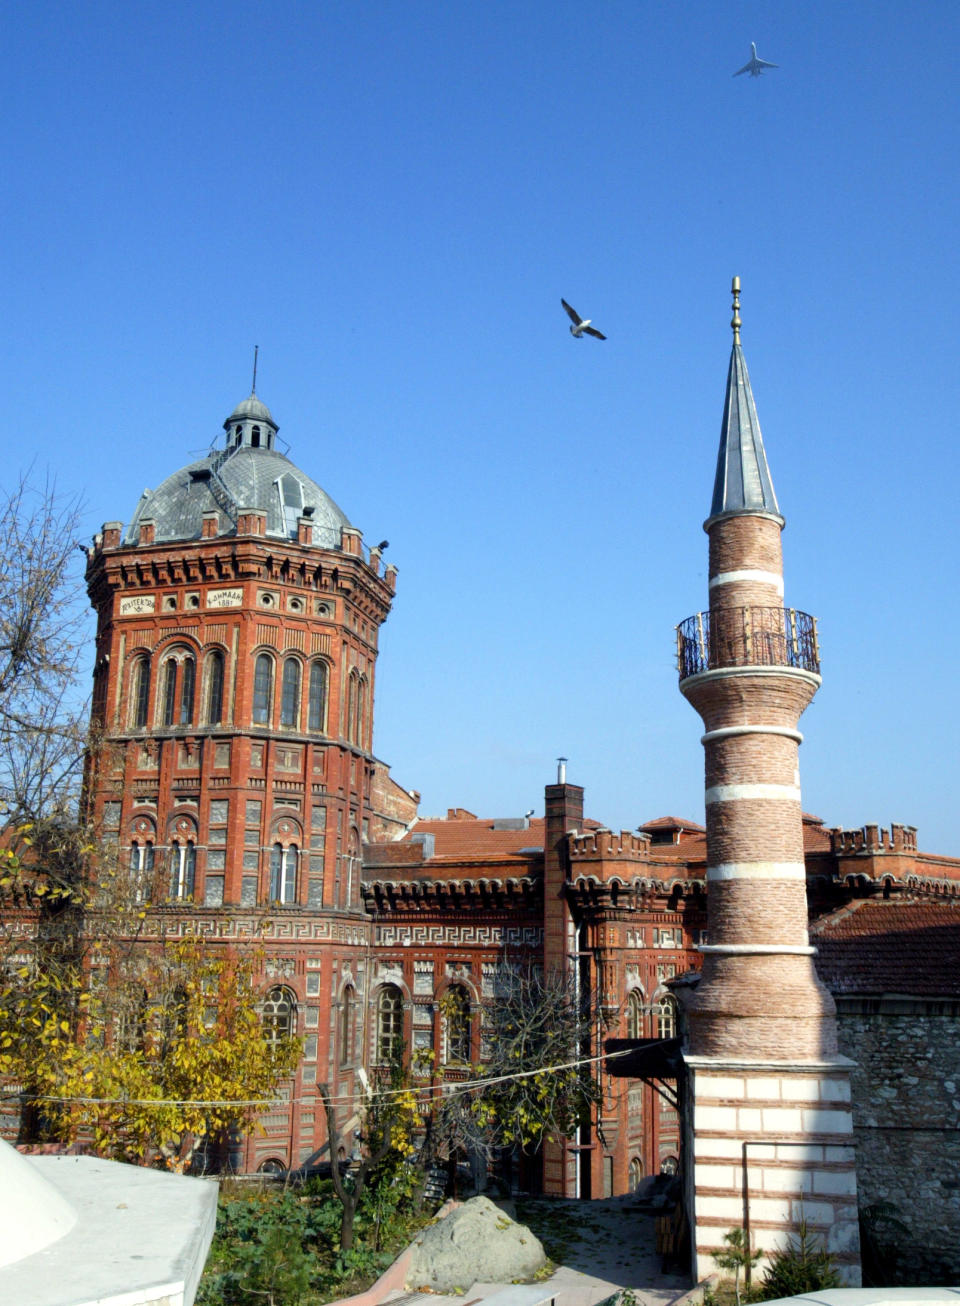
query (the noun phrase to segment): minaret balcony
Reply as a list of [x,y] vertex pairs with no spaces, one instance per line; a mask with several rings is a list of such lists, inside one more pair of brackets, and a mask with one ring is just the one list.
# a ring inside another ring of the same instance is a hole
[[820,656],[815,617],[791,608],[748,606],[738,606],[697,613],[681,622],[676,628],[678,669],[680,682],[694,675],[725,668],[765,666],[799,669],[818,674],[820,670]]

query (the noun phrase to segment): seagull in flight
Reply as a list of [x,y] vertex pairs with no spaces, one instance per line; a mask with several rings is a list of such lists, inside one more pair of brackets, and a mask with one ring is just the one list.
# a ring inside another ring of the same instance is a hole
[[591,319],[582,319],[575,309],[561,297],[561,303],[571,320],[570,334],[577,338],[582,338],[584,333],[604,341],[607,337],[591,325]]
[[744,73],[749,73],[751,77],[759,77],[766,68],[778,68],[779,66],[773,63],[763,60],[758,57],[755,43],[751,42],[751,58],[747,63],[732,76],[738,76]]

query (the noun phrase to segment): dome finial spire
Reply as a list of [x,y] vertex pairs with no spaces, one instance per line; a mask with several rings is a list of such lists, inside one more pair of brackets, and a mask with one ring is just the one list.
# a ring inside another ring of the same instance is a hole
[[251,392],[254,396],[256,392],[256,378],[257,372],[258,352],[259,346],[255,344],[254,362],[253,367],[252,388]]
[[740,333],[741,321],[739,312],[740,276],[733,276],[731,290],[733,297],[733,316],[731,322],[731,326],[733,330],[734,344],[740,345]]

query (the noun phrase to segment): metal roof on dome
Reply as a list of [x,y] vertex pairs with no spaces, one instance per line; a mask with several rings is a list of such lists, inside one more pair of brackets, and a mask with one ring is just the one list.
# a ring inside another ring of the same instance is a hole
[[733,513],[767,513],[781,517],[767,461],[747,367],[740,343],[739,278],[733,278],[734,312],[732,323],[734,339],[728,374],[719,451],[710,518]]
[[238,404],[234,410],[224,423],[225,428],[237,421],[248,420],[259,420],[269,423],[276,431],[277,425],[268,408],[253,391],[248,398]]
[[157,489],[144,491],[124,538],[127,545],[137,542],[141,521],[153,520],[157,543],[200,538],[204,513],[215,510],[220,514],[220,534],[235,534],[238,513],[242,510],[265,512],[267,536],[297,539],[297,518],[307,515],[313,524],[313,544],[323,548],[340,548],[342,527],[351,526],[348,518],[330,496],[312,479],[276,448],[231,442],[229,432],[234,422],[262,421],[278,429],[266,406],[253,394],[237,407],[224,425],[228,431],[227,446],[185,466],[166,478]]

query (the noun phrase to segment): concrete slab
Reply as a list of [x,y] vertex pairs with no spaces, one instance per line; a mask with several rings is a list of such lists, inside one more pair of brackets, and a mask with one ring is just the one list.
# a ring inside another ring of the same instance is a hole
[[44,1156],[26,1158],[78,1214],[74,1226],[44,1248],[3,1267],[2,1300],[21,1306],[191,1306],[216,1223],[217,1185],[211,1181],[192,1179],[91,1157],[75,1156]]

